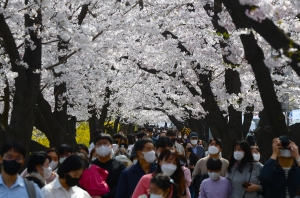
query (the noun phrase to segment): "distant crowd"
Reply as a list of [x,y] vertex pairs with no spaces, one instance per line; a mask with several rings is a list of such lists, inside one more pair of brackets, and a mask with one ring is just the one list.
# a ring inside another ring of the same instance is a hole
[[260,151],[254,136],[248,136],[244,141],[238,141],[232,145],[231,155],[228,160],[222,157],[223,142],[218,138],[211,138],[207,143],[199,139],[197,133],[193,132],[188,134],[168,129],[140,129],[138,133],[125,135],[122,131],[112,136],[104,133],[100,130],[95,132],[95,138],[89,147],[80,143],[74,148],[66,144],[43,151],[31,153],[28,159],[25,170],[20,174],[21,169],[25,164],[27,151],[22,143],[10,141],[1,146],[0,155],[0,162],[2,166],[0,181],[0,197],[15,198],[96,198],[212,198],[290,198],[300,197],[300,162],[299,149],[292,137],[282,136],[274,139],[272,147],[273,153],[265,164],[260,163]]

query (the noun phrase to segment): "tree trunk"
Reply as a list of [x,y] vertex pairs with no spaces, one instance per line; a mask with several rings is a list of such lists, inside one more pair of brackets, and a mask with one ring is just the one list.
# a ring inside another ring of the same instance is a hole
[[107,88],[106,86],[105,98],[105,102],[101,110],[101,114],[99,119],[98,122],[98,127],[104,131],[104,124],[106,120],[108,113],[108,108],[110,105],[110,101],[109,101],[110,99],[111,91],[108,86]]

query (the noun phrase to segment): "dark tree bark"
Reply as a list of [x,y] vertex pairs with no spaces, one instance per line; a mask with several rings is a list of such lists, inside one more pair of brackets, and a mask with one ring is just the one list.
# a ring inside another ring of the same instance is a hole
[[104,131],[104,124],[106,120],[108,113],[108,109],[110,105],[110,101],[111,91],[109,87],[106,87],[105,98],[104,97],[105,103],[102,108],[101,111],[100,117],[98,121],[98,127]]
[[96,115],[96,111],[94,107],[90,107],[93,109],[89,112],[91,115],[90,119],[89,117],[89,121],[90,137],[90,144],[92,143],[95,137],[94,131],[95,132],[98,128],[98,120]]
[[258,45],[253,33],[252,32],[248,35],[240,35],[244,47],[245,55],[246,60],[248,61],[252,68],[254,73],[262,100],[265,109],[264,110],[267,117],[267,121],[270,125],[271,129],[267,132],[263,130],[258,135],[258,144],[261,148],[262,152],[267,156],[263,156],[269,158],[270,149],[272,148],[271,144],[273,138],[288,134],[288,130],[287,126],[285,122],[285,117],[282,112],[281,105],[277,98],[274,88],[274,85],[271,76],[267,67],[264,62],[264,55],[262,49]]
[[117,117],[114,122],[114,128],[113,132],[115,135],[118,131],[118,127],[120,119],[120,117]]

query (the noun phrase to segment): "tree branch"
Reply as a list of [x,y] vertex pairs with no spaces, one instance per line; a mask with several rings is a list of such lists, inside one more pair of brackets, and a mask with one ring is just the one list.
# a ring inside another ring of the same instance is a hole
[[46,67],[46,70],[50,70],[64,63],[72,56],[80,50],[76,50],[74,51],[70,54],[62,59],[62,60],[55,64],[50,66]]

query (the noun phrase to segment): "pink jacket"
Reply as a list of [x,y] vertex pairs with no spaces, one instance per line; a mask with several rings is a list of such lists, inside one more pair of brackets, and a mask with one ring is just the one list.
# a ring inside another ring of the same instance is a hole
[[184,174],[185,178],[186,192],[186,198],[191,198],[191,193],[190,195],[189,187],[190,185],[192,180],[191,179],[191,173],[189,169],[184,166],[182,166],[182,167]]
[[110,192],[110,190],[106,182],[106,180],[108,176],[108,172],[104,169],[92,164],[89,168],[85,169],[79,181],[79,185],[91,195],[89,196],[101,196],[109,192]]

